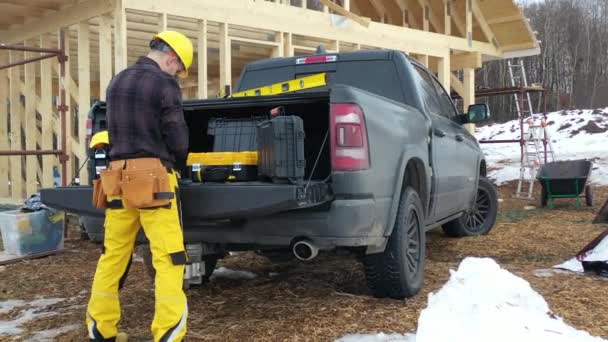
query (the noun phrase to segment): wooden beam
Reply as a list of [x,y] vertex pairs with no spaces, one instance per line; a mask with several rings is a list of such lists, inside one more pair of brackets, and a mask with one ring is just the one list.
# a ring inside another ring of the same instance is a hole
[[451,5],[451,0],[443,0],[443,4],[444,22],[444,34],[449,35],[451,35],[451,28],[452,24],[451,19],[451,9],[452,3]]
[[283,57],[284,55],[284,37],[282,32],[276,32],[275,35],[275,42],[278,43],[273,49],[272,51],[272,55],[271,55],[273,58],[278,57]]
[[461,70],[465,68],[472,68],[474,69],[482,67],[482,56],[480,53],[476,53],[472,52],[473,53],[467,53],[453,54],[451,57],[451,70]]
[[451,76],[450,65],[450,55],[448,54],[444,57],[438,59],[437,75],[439,80],[449,95],[451,91],[451,81],[450,74]]
[[385,20],[387,13],[386,7],[383,5],[381,0],[369,0],[371,4],[381,19],[381,23],[385,23]]
[[223,90],[223,87],[231,85],[232,76],[231,71],[232,66],[231,59],[231,45],[230,40],[228,36],[228,24],[224,23],[220,23],[220,37],[219,35],[220,43],[220,86]]
[[420,55],[416,57],[417,61],[426,67],[428,68],[429,66],[429,56],[427,55]]
[[466,34],[467,44],[470,48],[472,45],[473,38],[472,27],[473,23],[472,10],[472,0],[465,0],[466,5],[465,6],[465,12]]
[[456,3],[452,0],[451,0],[450,5],[451,19],[457,29],[460,36],[466,38],[466,22],[465,18],[461,14]]
[[[54,129],[52,101],[53,95],[52,88],[53,76],[52,78],[51,64],[57,62],[54,60],[46,59],[41,62],[40,87],[40,112],[42,119],[41,125],[42,127],[41,145],[42,149],[53,149],[53,137]],[[43,163],[42,168],[42,187],[53,187],[53,167],[58,165],[56,156],[49,155],[42,156]],[[40,42],[42,47],[51,47],[50,41],[46,35],[41,35]]]
[[[415,54],[425,54],[435,56],[443,56],[447,48],[455,50],[480,52],[489,56],[502,57],[502,51],[487,43],[474,41],[470,47],[466,39],[391,25],[382,25],[372,22],[368,28],[355,25],[346,30],[332,26],[331,22],[321,13],[310,11],[306,16],[302,16],[301,9],[290,6],[277,6],[272,3],[263,1],[235,0],[220,3],[214,0],[182,0],[171,4],[163,2],[151,2],[147,0],[123,0],[127,9],[146,11],[166,12],[170,15],[185,17],[203,17],[210,21],[219,22],[224,22],[229,19],[232,25],[251,27],[263,30],[290,32],[297,35],[312,36],[318,39],[337,40],[348,42],[356,42],[366,46],[395,49]],[[293,16],[299,18],[297,22],[292,21]],[[225,13],[230,13],[229,18]]]
[[[85,139],[86,133],[86,123],[90,106],[91,99],[90,92],[90,75],[91,77],[90,65],[89,26],[87,22],[81,22],[78,26],[78,95],[79,99],[78,104],[78,136],[81,147],[75,152],[82,164],[86,157],[86,143]],[[80,184],[88,184],[88,168],[83,167],[79,175],[80,180]],[[117,61],[117,68],[120,66]],[[125,60],[126,63],[126,55]]]
[[[36,137],[38,133],[36,125],[36,98],[35,94],[36,88],[36,63],[29,63],[24,66],[25,94],[24,93],[25,102],[24,124],[25,134],[25,150],[36,150]],[[37,156],[26,156],[26,197],[37,193]],[[39,53],[25,52],[25,59],[36,57]],[[24,46],[32,46],[31,42],[25,41]]]
[[398,6],[402,12],[403,20],[403,21],[407,23],[407,25],[402,25],[405,27],[420,27],[420,26],[409,5],[407,0],[396,0]]
[[348,9],[342,7],[328,0],[320,0],[325,6],[329,7],[333,11],[350,19],[356,22],[365,27],[368,27],[371,20],[368,18],[363,18],[353,13]]
[[452,73],[450,73],[450,83],[453,90],[463,98],[464,98],[464,84]]
[[432,9],[430,4],[428,0],[417,0],[422,9],[423,31],[429,31],[429,26],[428,28],[429,22],[434,27],[436,32],[442,33],[443,28],[442,23]]
[[477,0],[470,0],[472,3],[472,11],[474,16],[479,24],[481,29],[485,36],[488,42],[495,44],[498,48],[498,42],[490,26],[487,22],[483,13],[479,5]]
[[106,89],[112,77],[112,52],[111,17],[104,15],[100,17],[99,36],[99,59],[100,67],[99,65],[100,95],[100,100],[106,100]]
[[207,20],[199,20],[198,45],[198,99],[206,99],[208,96],[208,70],[207,63],[208,65],[207,44]]
[[290,57],[294,56],[293,39],[293,37],[291,33],[284,33],[285,36],[284,41],[285,42],[284,47],[284,56],[286,57]]
[[[8,131],[8,116],[9,94],[9,85],[8,70],[6,69],[0,71],[0,150],[9,150],[10,148]],[[9,159],[6,157],[0,160],[0,196],[5,198],[10,196],[9,185]],[[0,65],[4,65],[8,63],[8,51],[2,51],[0,54]]]
[[[14,151],[18,151],[23,149],[22,142],[22,109],[20,99],[21,67],[14,67],[9,69],[10,71],[10,122],[10,149]],[[11,190],[11,197],[14,199],[23,199],[22,156],[10,156]],[[10,51],[9,55],[11,63],[22,60],[24,55],[22,52]]]
[[114,39],[115,61],[114,73],[117,74],[121,71],[127,68],[127,28],[126,11],[124,7],[124,2],[121,0],[117,0],[116,7],[114,13]]
[[489,19],[487,19],[487,24],[490,25],[494,25],[499,24],[512,22],[521,20],[525,20],[527,19],[521,16],[523,15],[518,14],[516,15],[508,16],[504,17],[500,17]]
[[[462,71],[464,72],[463,83],[464,87],[463,105],[463,111],[466,113],[468,110],[469,105],[475,104],[475,69],[471,68],[466,68]],[[463,126],[471,133],[474,134],[475,124],[467,124]]]
[[107,13],[113,10],[113,5],[111,0],[88,0],[74,5],[57,12],[47,15],[32,22],[14,27],[7,31],[0,32],[0,41],[6,44],[11,44],[31,38],[35,37],[41,34],[54,31],[63,26],[68,26],[98,16],[103,13]]

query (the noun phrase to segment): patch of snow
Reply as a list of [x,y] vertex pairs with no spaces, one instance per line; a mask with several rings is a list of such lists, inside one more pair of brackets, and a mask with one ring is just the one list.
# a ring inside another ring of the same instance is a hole
[[44,312],[47,307],[66,300],[61,298],[42,298],[27,302],[20,300],[9,300],[0,302],[0,313],[7,313],[18,308],[26,308],[20,311],[18,317],[13,320],[8,321],[0,320],[0,336],[5,335],[18,335],[23,332],[22,325],[36,319],[59,315],[55,312]]
[[542,278],[550,277],[554,276],[556,272],[554,270],[550,269],[539,269],[534,271],[534,275],[537,277]]
[[245,279],[249,280],[257,277],[257,275],[251,272],[247,271],[232,270],[224,267],[220,267],[216,269],[210,278],[212,279],[216,278],[237,279]]
[[[578,110],[553,112],[547,115],[547,120],[550,124],[547,128],[554,149],[556,160],[593,159],[594,167],[590,180],[593,184],[608,185],[608,149],[599,141],[605,141],[608,137],[608,109],[600,110]],[[520,171],[520,147],[518,143],[502,143],[500,144],[481,144],[488,166],[488,175],[498,186],[508,181],[519,179]],[[501,124],[496,124],[476,128],[475,135],[479,141],[488,140],[507,140],[520,138],[519,124],[518,119]]]
[[28,338],[29,341],[42,342],[50,342],[54,341],[57,336],[64,334],[68,332],[77,330],[81,328],[81,326],[77,324],[69,325],[54,329],[47,330],[36,332],[32,337]]
[[494,260],[486,258],[469,258],[462,261],[457,271],[450,270],[451,275],[449,281],[437,292],[429,295],[427,308],[422,311],[418,323],[416,342],[453,342],[464,341],[469,342],[484,341],[506,342],[521,341],[584,342],[606,341],[590,335],[586,332],[579,331],[569,326],[551,312],[544,298],[534,291],[528,282],[501,268]]
[[575,257],[559,265],[554,266],[554,268],[564,269],[579,273],[583,273],[584,269],[581,261],[601,261],[608,262],[608,236],[606,236],[591,250],[590,250],[585,253],[580,261]]
[[416,336],[413,334],[404,334],[406,335],[398,334],[388,334],[380,333],[378,334],[354,334],[345,336],[340,338],[335,342],[399,342],[416,342]]

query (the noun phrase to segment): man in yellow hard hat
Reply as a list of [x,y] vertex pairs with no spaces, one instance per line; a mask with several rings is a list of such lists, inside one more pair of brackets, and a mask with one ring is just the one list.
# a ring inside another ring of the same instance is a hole
[[188,149],[189,135],[183,114],[181,90],[174,76],[186,77],[193,60],[193,47],[189,39],[179,32],[164,31],[154,36],[150,43],[150,51],[147,56],[140,57],[135,64],[117,74],[107,88],[107,109],[108,139],[111,144],[109,168],[100,172],[100,180],[94,188],[94,199],[105,198],[106,213],[103,251],[98,263],[87,311],[86,319],[89,338],[93,341],[127,341],[127,334],[118,332],[117,325],[120,319],[120,306],[118,293],[129,268],[138,230],[142,226],[149,240],[155,271],[155,313],[151,328],[155,341],[181,341],[186,333],[187,302],[183,287],[184,266],[188,259],[184,245],[178,194],[177,170],[185,163]]

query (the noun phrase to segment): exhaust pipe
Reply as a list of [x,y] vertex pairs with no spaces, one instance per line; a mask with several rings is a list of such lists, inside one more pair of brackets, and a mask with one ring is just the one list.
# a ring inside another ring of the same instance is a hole
[[294,244],[292,249],[293,253],[299,260],[304,261],[309,261],[315,258],[318,254],[318,248],[308,240],[300,240]]

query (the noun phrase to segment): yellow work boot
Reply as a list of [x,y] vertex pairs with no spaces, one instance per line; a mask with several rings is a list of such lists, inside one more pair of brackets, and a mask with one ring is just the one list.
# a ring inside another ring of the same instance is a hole
[[122,332],[121,332],[117,334],[115,341],[118,342],[128,342],[128,335],[126,333]]

